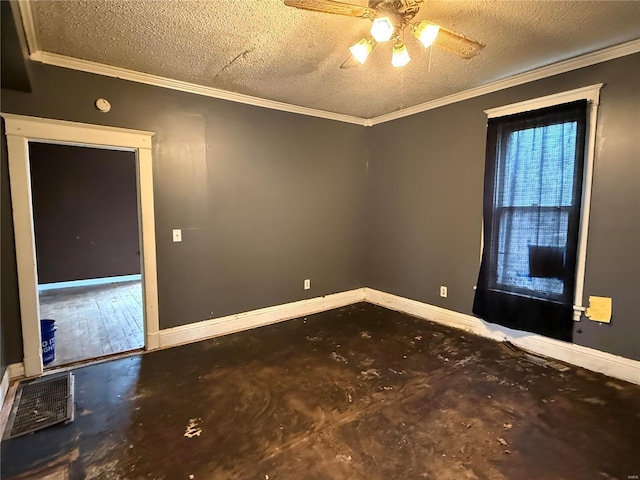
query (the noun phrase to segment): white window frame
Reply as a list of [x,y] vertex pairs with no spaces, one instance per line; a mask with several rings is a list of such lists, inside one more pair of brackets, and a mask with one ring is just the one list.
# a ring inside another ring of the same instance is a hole
[[586,127],[583,184],[577,251],[575,279],[575,291],[573,304],[574,314],[574,321],[579,321],[585,309],[582,304],[583,300],[585,272],[586,256],[594,164],[598,107],[600,102],[600,93],[603,83],[589,86],[512,104],[485,110],[488,118],[493,118],[516,114],[581,100],[587,100],[587,122]]
[[143,313],[145,336],[145,350],[159,349],[159,328],[153,187],[152,158],[152,137],[155,133],[127,129],[2,113],[5,123],[12,204],[23,343],[23,361],[25,376],[29,377],[43,374],[37,273],[30,170],[29,142],[40,142],[129,151],[135,152],[136,156],[138,206],[142,260]]

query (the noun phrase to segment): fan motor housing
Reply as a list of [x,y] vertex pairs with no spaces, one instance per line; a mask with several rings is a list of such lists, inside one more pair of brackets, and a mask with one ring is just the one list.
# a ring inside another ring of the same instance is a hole
[[402,28],[408,24],[415,16],[418,12],[423,2],[422,0],[369,0],[369,8],[373,8],[382,14],[391,18],[396,27]]

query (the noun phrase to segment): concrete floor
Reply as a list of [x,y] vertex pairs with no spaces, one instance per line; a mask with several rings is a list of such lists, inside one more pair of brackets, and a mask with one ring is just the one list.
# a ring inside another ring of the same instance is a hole
[[525,479],[529,480],[628,479],[640,474],[640,387],[574,367],[564,373],[512,357],[498,343],[368,304],[356,305],[238,334],[76,369],[76,422],[55,427],[2,443],[2,478],[141,479],[254,479],[258,480],[347,479],[357,480],[396,479]]

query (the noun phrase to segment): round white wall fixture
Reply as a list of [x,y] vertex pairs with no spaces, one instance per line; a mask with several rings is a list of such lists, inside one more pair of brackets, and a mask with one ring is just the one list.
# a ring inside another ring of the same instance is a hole
[[103,98],[100,98],[96,100],[95,105],[98,110],[104,113],[109,112],[111,108],[110,102]]

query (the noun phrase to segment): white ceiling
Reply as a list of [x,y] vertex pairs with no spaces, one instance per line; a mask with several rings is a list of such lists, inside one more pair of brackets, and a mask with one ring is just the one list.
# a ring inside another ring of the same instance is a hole
[[[346,71],[339,68],[348,55],[348,47],[367,34],[371,24],[368,20],[300,10],[285,6],[283,0],[141,1],[88,0],[84,1],[31,1],[35,34],[40,50],[194,84],[325,111],[365,118],[371,118],[461,92],[540,67],[640,38],[640,1],[425,1],[415,20],[427,19],[485,44],[484,50],[474,59],[464,60],[436,46],[431,56],[410,34],[404,37],[413,61],[399,70],[390,65],[391,44],[380,44],[364,65]],[[367,5],[367,0],[350,0],[354,4]]]

